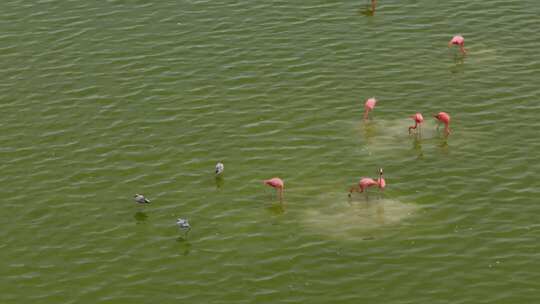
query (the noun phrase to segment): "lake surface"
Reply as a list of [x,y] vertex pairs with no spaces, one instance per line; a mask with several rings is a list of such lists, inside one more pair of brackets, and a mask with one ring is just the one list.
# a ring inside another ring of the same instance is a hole
[[[0,158],[2,201],[0,224],[0,303],[534,303],[540,300],[540,120],[540,1],[512,1],[414,1],[380,0],[375,16],[363,14],[369,1],[149,1],[38,1],[0,1]],[[383,194],[371,188],[368,197],[356,193],[349,201],[346,191],[363,176],[376,177],[379,166],[384,169],[387,186]],[[262,180],[277,176],[285,179],[285,198],[282,205]],[[433,113],[450,112],[452,133],[447,139],[437,131]],[[421,138],[406,134],[413,113],[422,112],[426,120]],[[464,57],[446,45],[454,34],[463,34],[469,54]],[[370,121],[362,122],[363,102],[374,95],[379,101]],[[188,218],[193,228],[187,236],[174,225],[178,217]],[[137,206],[131,197],[141,192],[153,201],[150,206]],[[224,177],[216,181],[212,171],[219,160],[225,164]]]

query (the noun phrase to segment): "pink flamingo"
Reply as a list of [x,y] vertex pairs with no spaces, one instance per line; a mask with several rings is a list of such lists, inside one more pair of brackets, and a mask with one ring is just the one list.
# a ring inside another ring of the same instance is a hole
[[444,112],[440,112],[437,114],[432,116],[435,118],[440,122],[442,122],[445,126],[445,133],[447,137],[451,132],[449,127],[450,121],[450,116],[448,113]]
[[283,180],[278,177],[275,177],[264,181],[264,184],[270,186],[274,188],[278,191],[280,200],[281,202],[283,198],[284,183]]
[[371,110],[372,112],[377,102],[377,100],[373,97],[368,99],[367,99],[365,103],[364,120],[366,120],[368,119],[368,115]]
[[383,170],[381,167],[379,170],[379,177],[376,181],[371,178],[367,178],[365,177],[361,178],[357,186],[350,187],[349,196],[350,198],[352,194],[355,191],[360,193],[364,192],[367,188],[374,186],[378,186],[380,190],[384,189],[386,185],[385,179],[383,177]]
[[464,38],[460,35],[456,35],[449,41],[448,45],[449,49],[452,45],[458,45],[460,48],[461,53],[464,55],[466,54],[466,50],[464,47]]
[[411,129],[417,129],[415,128],[419,127],[419,133],[421,129],[420,126],[423,121],[424,121],[423,117],[421,113],[417,113],[414,115],[410,117],[415,120],[415,124],[414,126],[410,126],[408,130],[410,135],[411,131]]

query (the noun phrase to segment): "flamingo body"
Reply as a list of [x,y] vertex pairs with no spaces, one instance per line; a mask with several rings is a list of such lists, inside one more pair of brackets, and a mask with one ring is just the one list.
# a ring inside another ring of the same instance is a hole
[[368,99],[367,99],[365,103],[364,110],[365,108],[364,115],[364,119],[367,119],[368,117],[369,112],[373,110],[377,102],[377,100],[373,97]]
[[386,185],[386,181],[383,177],[383,172],[382,168],[380,169],[379,170],[379,178],[375,180],[371,178],[365,177],[361,178],[359,182],[358,183],[357,187],[353,187],[351,188],[349,193],[349,197],[351,196],[352,192],[356,191],[361,193],[367,190],[367,188],[375,186],[378,186],[380,190],[384,189]]
[[421,123],[423,123],[424,119],[421,113],[417,113],[414,115],[410,117],[415,120],[415,125],[409,127],[409,134],[411,131],[411,129],[415,129],[420,126]]
[[464,47],[464,38],[460,35],[456,35],[449,41],[448,46],[449,47],[451,47],[453,45],[457,45],[460,47],[460,51],[464,54],[466,54],[466,51]]
[[446,135],[449,135],[450,133],[451,132],[449,127],[451,119],[449,114],[445,112],[440,112],[434,116],[438,121],[443,123],[445,126],[445,131]]
[[360,193],[364,192],[367,188],[378,185],[378,181],[375,180],[371,178],[361,178],[361,179],[358,184],[360,191],[359,191]]
[[264,181],[264,185],[265,184],[272,187],[278,191],[280,198],[281,201],[283,196],[284,183],[282,179],[278,177],[275,177]]

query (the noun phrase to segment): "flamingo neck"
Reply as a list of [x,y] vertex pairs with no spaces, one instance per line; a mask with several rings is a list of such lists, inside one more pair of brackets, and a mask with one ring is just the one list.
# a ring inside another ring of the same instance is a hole
[[451,132],[449,127],[449,123],[445,123],[445,132],[447,135],[451,133],[449,132]]
[[[384,176],[383,178],[383,174],[381,171],[379,174],[379,177],[376,181],[377,185],[380,189],[384,188],[386,184],[385,181]],[[416,128],[416,123],[415,126]]]
[[412,129],[416,129],[418,125],[418,122],[415,121],[415,125],[414,126],[410,126],[409,129],[409,134],[411,130]]

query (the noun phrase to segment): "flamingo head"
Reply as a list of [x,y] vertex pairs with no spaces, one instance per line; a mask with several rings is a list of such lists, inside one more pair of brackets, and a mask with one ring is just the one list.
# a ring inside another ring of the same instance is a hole
[[379,168],[379,177],[377,181],[378,185],[380,189],[384,189],[386,185],[385,179],[383,177],[383,169],[381,168]]

